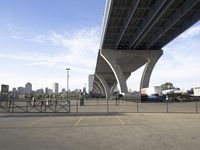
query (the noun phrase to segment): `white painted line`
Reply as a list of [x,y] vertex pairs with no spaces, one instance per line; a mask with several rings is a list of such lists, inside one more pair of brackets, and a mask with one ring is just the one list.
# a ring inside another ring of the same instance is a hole
[[74,126],[78,126],[80,122],[83,118],[83,116],[78,119],[80,120],[77,120],[75,124],[74,125]]
[[120,123],[121,125],[125,125],[125,123],[121,120],[119,116],[116,116],[116,117]]
[[26,127],[30,127],[39,123],[44,120],[44,118],[40,118],[42,119],[39,119],[27,125]]

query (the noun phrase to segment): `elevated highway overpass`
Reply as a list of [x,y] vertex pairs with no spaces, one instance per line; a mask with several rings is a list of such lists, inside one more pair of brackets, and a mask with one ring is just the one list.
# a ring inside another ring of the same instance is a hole
[[140,89],[148,87],[152,71],[156,63],[163,54],[162,48],[183,32],[190,27],[200,19],[200,0],[107,0],[104,15],[103,24],[100,47],[98,54],[95,72],[95,76],[93,86],[94,91],[101,93],[107,97],[110,97],[117,86],[120,94],[128,95],[128,91],[126,81],[132,73],[145,64],[145,68],[142,75],[140,85]]

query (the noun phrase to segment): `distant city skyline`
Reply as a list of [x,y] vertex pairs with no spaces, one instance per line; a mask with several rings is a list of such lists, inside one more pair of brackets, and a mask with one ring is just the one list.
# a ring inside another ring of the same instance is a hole
[[[59,83],[52,83],[50,87],[46,87],[42,88],[44,87],[33,89],[32,88],[32,84],[31,82],[27,82],[25,85],[21,85],[16,87],[10,87],[10,85],[6,84],[0,84],[0,85],[4,85],[8,86],[10,92],[11,91],[18,91],[19,93],[30,94],[32,92],[43,91],[43,93],[55,93],[57,94],[61,92],[66,92],[66,89],[64,88],[60,89],[59,87]],[[76,91],[83,90],[84,86],[82,89],[77,88],[75,89],[69,89],[69,91]],[[1,92],[1,87],[0,90]]]
[[[100,44],[101,30],[102,25],[105,1],[93,0],[86,0],[88,1],[78,0],[71,1],[65,0],[54,1],[44,0],[7,0],[0,2],[0,70],[0,84],[8,84],[10,88],[24,86],[27,82],[31,82],[34,90],[47,87],[51,88],[53,82],[59,83],[59,89],[67,88],[67,73],[65,68],[69,67],[70,71],[69,86],[70,90],[79,89],[83,89],[86,83],[88,88],[88,75],[95,73],[96,60]],[[172,82],[177,87],[184,89],[189,89],[193,87],[200,86],[200,60],[199,62],[200,54],[200,21],[163,48],[164,53],[156,65],[151,77],[150,86],[160,85],[166,82]],[[128,81],[128,89],[139,90],[140,80],[143,67],[132,74]]]

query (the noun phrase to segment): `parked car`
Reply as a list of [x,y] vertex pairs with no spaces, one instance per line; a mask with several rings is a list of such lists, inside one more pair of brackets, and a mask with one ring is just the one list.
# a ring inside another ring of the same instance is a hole
[[152,95],[148,95],[148,97],[147,97],[149,102],[160,102],[164,101],[165,97],[164,99],[164,96],[160,96],[156,94],[150,94]]

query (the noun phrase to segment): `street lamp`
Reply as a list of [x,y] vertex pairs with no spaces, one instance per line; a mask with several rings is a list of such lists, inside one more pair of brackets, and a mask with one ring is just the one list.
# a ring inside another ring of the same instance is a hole
[[69,86],[69,72],[70,68],[66,68],[67,72],[67,100],[68,102],[68,98]]

